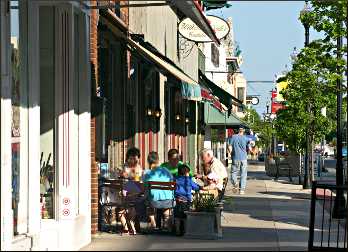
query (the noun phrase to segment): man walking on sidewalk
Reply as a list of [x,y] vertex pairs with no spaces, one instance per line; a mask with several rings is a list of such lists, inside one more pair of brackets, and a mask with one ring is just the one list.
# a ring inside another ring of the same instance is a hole
[[240,195],[245,193],[247,177],[247,151],[249,139],[243,134],[245,130],[243,126],[239,126],[239,133],[234,135],[229,139],[228,146],[229,151],[232,153],[232,163],[231,176],[231,180],[233,187],[233,192],[237,192],[238,186],[237,179],[237,175],[239,169],[240,171],[240,180],[239,184],[240,188]]

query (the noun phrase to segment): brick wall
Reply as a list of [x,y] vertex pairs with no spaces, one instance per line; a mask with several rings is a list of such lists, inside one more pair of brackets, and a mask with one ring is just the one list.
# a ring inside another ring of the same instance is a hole
[[[98,171],[96,163],[95,155],[96,149],[96,128],[95,130],[96,121],[94,117],[91,120],[91,233],[94,234],[97,232],[98,228]],[[98,62],[97,31],[98,15],[97,10],[91,10],[90,29],[90,57],[92,80],[92,89],[95,93],[98,81]],[[97,2],[91,1],[91,5],[96,5]],[[96,94],[92,93],[92,96]]]
[[[94,117],[91,120],[91,233],[93,234],[97,233],[98,229],[98,171],[96,163],[95,155],[96,147],[96,121]],[[91,9],[90,34],[90,56],[92,79],[92,87],[95,93],[98,82],[98,38],[98,11]],[[129,8],[121,8],[121,18],[128,27],[129,24]],[[119,157],[124,157],[127,148],[127,144],[126,140],[119,143]],[[129,1],[121,1],[121,4],[128,4]],[[96,1],[90,1],[91,5],[96,5]],[[124,159],[120,162],[122,163]]]

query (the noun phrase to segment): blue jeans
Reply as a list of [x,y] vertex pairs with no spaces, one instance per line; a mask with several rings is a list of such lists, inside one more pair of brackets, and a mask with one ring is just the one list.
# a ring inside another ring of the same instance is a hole
[[238,170],[240,170],[240,177],[239,188],[244,191],[246,187],[247,175],[247,160],[235,161],[234,159],[232,162],[231,177],[231,181],[234,186],[238,185],[237,184],[237,178]]

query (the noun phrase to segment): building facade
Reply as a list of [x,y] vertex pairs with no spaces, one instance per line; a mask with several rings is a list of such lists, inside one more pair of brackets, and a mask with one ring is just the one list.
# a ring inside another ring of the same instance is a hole
[[77,250],[91,241],[90,228],[91,217],[90,198],[90,139],[85,137],[90,134],[90,91],[89,44],[89,10],[82,4],[72,1],[5,1],[0,2],[1,34],[1,210],[1,250]]
[[[205,55],[205,69],[204,73],[207,79],[211,82],[210,86],[216,94],[223,94],[224,97],[236,97],[239,103],[245,105],[246,103],[246,81],[243,75],[240,71],[240,66],[242,62],[242,57],[236,49],[237,47],[234,37],[232,18],[228,18],[226,21],[230,28],[228,35],[225,38],[221,39],[221,44],[217,45],[214,43],[203,43],[203,51]],[[223,105],[215,102],[205,105],[205,120],[206,124],[205,128],[204,147],[212,149],[216,157],[222,160],[225,160],[226,154],[226,146],[225,142],[229,132],[233,132],[240,124],[244,124],[239,119],[244,117],[243,107],[239,105],[234,104],[228,109],[228,103],[220,96],[219,100]],[[226,111],[230,108],[230,115]]]

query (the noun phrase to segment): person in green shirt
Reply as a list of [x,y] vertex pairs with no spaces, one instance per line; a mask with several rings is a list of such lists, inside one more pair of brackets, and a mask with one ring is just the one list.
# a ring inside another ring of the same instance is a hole
[[[176,149],[170,149],[168,152],[168,162],[162,163],[161,166],[164,167],[169,170],[171,174],[175,177],[178,175],[178,167],[183,164],[182,160],[181,162],[179,156],[179,151]],[[191,166],[190,168],[190,174],[188,174],[192,177],[193,176]]]

